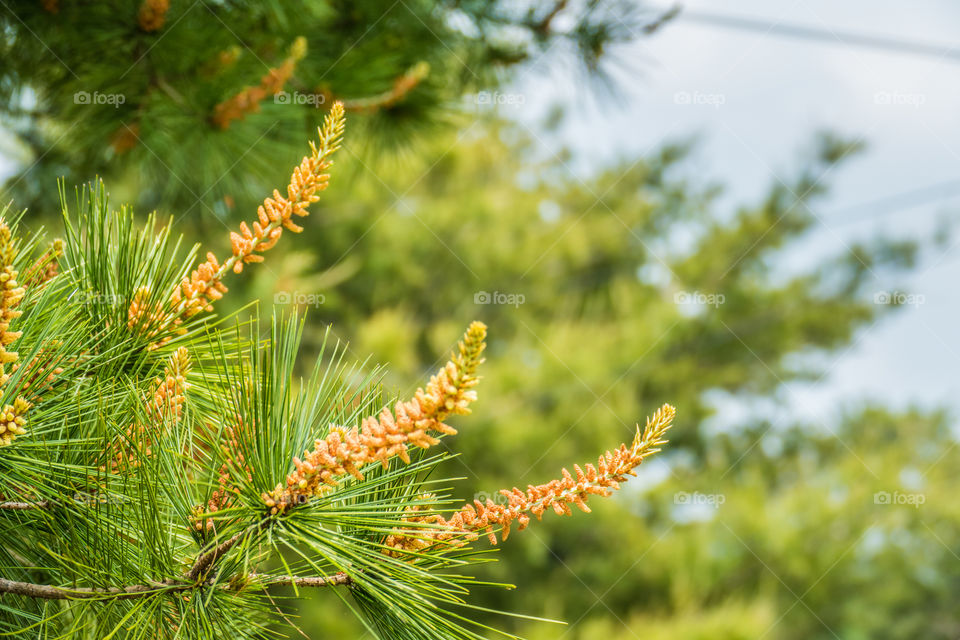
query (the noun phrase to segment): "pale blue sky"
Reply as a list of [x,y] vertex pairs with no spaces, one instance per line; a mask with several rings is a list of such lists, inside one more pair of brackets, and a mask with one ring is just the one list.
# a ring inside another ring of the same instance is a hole
[[[560,138],[577,151],[574,173],[648,153],[665,141],[700,133],[703,141],[689,168],[728,185],[727,204],[758,198],[777,176],[788,180],[801,150],[810,143],[812,132],[825,127],[865,139],[870,149],[829,178],[833,191],[817,213],[823,221],[815,235],[790,257],[799,263],[813,255],[845,250],[852,240],[881,232],[909,236],[932,232],[940,216],[953,217],[960,207],[960,60],[844,46],[842,34],[832,44],[706,26],[680,16],[656,34],[618,52],[627,63],[617,77],[625,99],[619,106],[604,105],[570,77],[568,66],[550,54],[524,71],[512,90],[522,96],[521,104],[503,105],[503,113],[534,128],[551,104],[559,101],[572,108]],[[923,297],[923,304],[908,308],[864,332],[851,348],[832,360],[826,383],[813,389],[797,386],[785,391],[795,408],[811,416],[825,417],[856,398],[872,398],[899,405],[915,402],[960,408],[960,382],[955,374],[960,355],[960,334],[955,327],[960,305],[956,286],[960,276],[960,244],[953,244],[931,258],[907,280],[877,283],[877,290],[899,289]],[[772,23],[796,23],[829,31],[866,33],[956,47],[955,54],[960,55],[960,3],[943,0],[883,1],[796,0],[792,1],[729,0],[723,3],[690,0],[686,8],[754,18]],[[951,196],[904,208],[882,209],[879,215],[857,205],[957,179]],[[12,170],[0,156],[0,176]],[[556,146],[544,135],[544,153]]]
[[[510,90],[523,94],[523,104],[503,105],[502,112],[532,127],[555,101],[573,106],[560,138],[577,151],[574,174],[620,158],[634,159],[665,141],[699,133],[703,140],[691,167],[728,185],[727,203],[756,200],[777,176],[788,181],[803,148],[809,148],[813,132],[825,128],[866,139],[868,151],[826,179],[834,188],[817,212],[822,221],[814,235],[790,257],[798,264],[816,253],[844,251],[854,239],[885,233],[898,237],[931,233],[941,218],[954,218],[960,204],[960,60],[846,46],[840,41],[825,43],[704,26],[681,16],[659,32],[620,52],[632,70],[618,75],[620,87],[627,87],[624,105],[599,107],[596,97],[586,97],[583,87],[565,80],[562,63],[535,64]],[[864,332],[852,347],[829,362],[830,375],[815,389],[798,385],[784,391],[794,408],[810,417],[826,417],[860,399],[871,398],[901,406],[914,402],[960,408],[960,383],[956,374],[960,353],[960,333],[957,329],[960,235],[928,259],[910,278],[877,282],[877,290],[897,289],[922,297],[923,303],[906,309]],[[703,0],[686,2],[688,8],[786,23],[802,24],[830,31],[866,33],[957,47],[960,56],[960,3],[930,0],[900,2],[805,0],[790,2],[730,0],[721,4]],[[857,205],[956,179],[949,197],[931,198],[921,205],[876,209]],[[554,140],[544,137],[544,152],[554,149]]]

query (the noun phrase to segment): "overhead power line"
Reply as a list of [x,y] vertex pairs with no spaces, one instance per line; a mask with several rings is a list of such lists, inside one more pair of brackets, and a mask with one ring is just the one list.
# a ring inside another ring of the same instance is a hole
[[829,214],[830,226],[859,222],[876,218],[893,213],[905,211],[914,207],[960,196],[960,180],[955,179],[909,190],[840,209]]
[[[675,19],[711,26],[770,34],[831,44],[858,47],[921,56],[933,57],[954,62],[960,62],[960,43],[952,44],[941,44],[849,31],[827,27],[822,28],[793,23],[766,20],[706,11],[681,9]],[[676,6],[671,12],[677,12]]]
[[[837,45],[850,46],[913,55],[933,57],[952,62],[960,62],[960,43],[950,45],[929,43],[914,40],[854,32],[828,27],[823,28],[779,21],[773,22],[766,20],[706,11],[686,9],[679,3],[664,12],[658,20],[653,23],[647,33],[653,33],[670,21],[684,20],[709,26],[770,34]],[[831,225],[861,222],[910,209],[917,206],[960,196],[960,180],[954,179],[906,191],[841,209],[830,214]]]

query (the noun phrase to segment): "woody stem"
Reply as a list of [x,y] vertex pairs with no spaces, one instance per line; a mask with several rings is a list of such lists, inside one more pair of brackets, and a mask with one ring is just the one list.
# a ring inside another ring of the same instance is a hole
[[[176,593],[213,585],[210,581],[196,582],[187,582],[168,580],[160,582],[108,588],[92,588],[86,587],[68,588],[25,582],[14,581],[0,578],[0,594],[9,594],[49,600],[68,600],[91,599],[111,600],[130,599],[165,593]],[[321,587],[348,585],[352,584],[352,578],[343,572],[329,576],[273,576],[262,574],[239,575],[219,585],[220,589],[237,591],[247,587],[248,581],[252,581],[263,587],[272,586]]]

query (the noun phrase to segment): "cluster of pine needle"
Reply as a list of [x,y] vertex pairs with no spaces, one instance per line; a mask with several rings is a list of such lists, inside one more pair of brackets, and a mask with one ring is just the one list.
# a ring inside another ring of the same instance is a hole
[[[275,588],[336,587],[374,636],[382,638],[480,638],[485,629],[472,619],[463,595],[478,583],[461,569],[486,559],[472,548],[480,534],[505,540],[515,522],[520,530],[547,511],[569,516],[571,504],[586,512],[589,496],[611,494],[663,440],[675,412],[665,404],[632,441],[546,484],[501,491],[504,501],[456,505],[431,473],[449,454],[434,451],[441,438],[457,432],[446,420],[471,413],[485,348],[486,326],[473,322],[448,361],[411,399],[387,402],[378,373],[349,363],[340,345],[326,344],[307,380],[296,378],[302,319],[273,315],[265,337],[258,318],[217,317],[214,303],[228,292],[225,280],[277,244],[284,230],[294,232],[324,189],[344,130],[344,108],[335,103],[283,194],[276,190],[257,211],[257,220],[231,235],[232,255],[199,259],[153,218],[138,226],[128,209],[111,210],[101,184],[77,191],[72,205],[62,188],[64,237],[50,242],[23,217],[4,208],[0,231],[0,519],[5,534],[0,549],[0,633],[25,637],[262,638],[271,626],[292,624]],[[162,20],[163,3],[153,3],[142,17],[147,26]]]

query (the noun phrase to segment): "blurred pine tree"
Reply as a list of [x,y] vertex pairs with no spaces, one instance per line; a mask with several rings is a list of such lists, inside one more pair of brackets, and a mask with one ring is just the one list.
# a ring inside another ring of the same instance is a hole
[[[255,273],[251,281],[264,304],[296,305],[309,311],[306,343],[319,341],[327,324],[357,352],[390,364],[387,385],[399,388],[430,369],[464,322],[476,316],[494,328],[484,373],[491,400],[478,403],[473,418],[481,427],[464,431],[451,441],[465,456],[450,462],[446,472],[466,478],[456,486],[466,495],[511,482],[540,483],[568,460],[630,432],[621,417],[645,412],[662,397],[682,408],[666,459],[682,480],[663,485],[650,497],[628,492],[595,508],[592,519],[551,522],[500,550],[506,561],[483,569],[489,579],[518,583],[517,592],[489,594],[488,606],[575,621],[582,615],[598,618],[596,629],[618,629],[617,618],[679,630],[695,629],[696,610],[672,620],[668,614],[691,603],[710,610],[737,584],[736,567],[718,556],[702,576],[694,563],[706,561],[686,547],[710,549],[731,536],[718,522],[706,533],[694,523],[676,544],[673,529],[687,530],[687,524],[674,519],[674,493],[729,491],[743,501],[758,500],[730,525],[743,526],[771,499],[761,487],[735,481],[734,473],[777,472],[778,458],[766,459],[753,438],[726,449],[706,426],[719,407],[777,402],[785,384],[818,379],[861,332],[894,308],[876,304],[874,293],[907,276],[919,249],[911,240],[879,238],[853,246],[840,256],[783,263],[812,246],[817,219],[811,211],[828,186],[817,178],[859,146],[825,135],[792,180],[774,184],[759,200],[728,212],[717,205],[719,189],[692,171],[688,144],[669,145],[639,161],[613,166],[586,179],[573,178],[562,159],[534,163],[521,130],[495,122],[469,140],[438,139],[434,154],[374,177],[358,166],[354,189],[325,200],[324,224],[304,231],[321,251],[291,251],[275,262],[277,274]],[[730,638],[755,637],[775,621],[768,598],[756,603],[733,602],[705,615],[725,629],[733,612],[744,611],[744,627],[731,626]],[[832,545],[818,558],[838,556],[845,550]],[[565,637],[593,640],[589,628]],[[604,556],[580,553],[584,547],[606,549]],[[785,469],[780,483],[802,482]],[[718,589],[711,587],[712,571],[724,576]],[[562,636],[548,626],[542,638]],[[881,483],[896,484],[894,470]],[[519,576],[508,568],[527,567]]]
[[601,55],[616,43],[643,35],[643,26],[659,16],[624,0],[591,0],[582,3],[431,0],[294,2],[289,0],[171,2],[167,0],[47,1],[22,0],[0,6],[0,126],[13,133],[22,169],[8,181],[6,196],[37,213],[56,210],[56,199],[49,186],[60,176],[75,184],[100,174],[139,208],[161,207],[189,219],[204,216],[228,217],[232,208],[247,212],[268,188],[285,178],[279,158],[296,157],[301,139],[313,132],[334,99],[340,99],[354,116],[353,152],[374,155],[405,148],[461,111],[464,94],[495,86],[510,68],[544,52],[578,58],[595,76],[601,72]]

